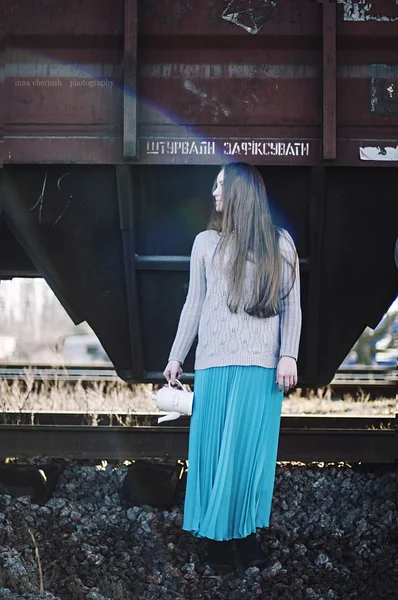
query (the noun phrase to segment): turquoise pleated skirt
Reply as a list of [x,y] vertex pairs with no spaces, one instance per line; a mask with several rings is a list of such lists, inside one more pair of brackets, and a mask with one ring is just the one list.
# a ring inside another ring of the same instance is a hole
[[255,366],[228,366],[197,370],[195,374],[193,411],[190,423],[187,487],[185,500],[183,529],[200,538],[207,538],[220,541],[245,537],[262,527],[268,527],[274,486],[283,394],[276,385],[276,370]]

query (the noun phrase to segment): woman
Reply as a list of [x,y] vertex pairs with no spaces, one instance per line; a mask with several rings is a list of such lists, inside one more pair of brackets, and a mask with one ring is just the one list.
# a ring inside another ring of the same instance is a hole
[[189,289],[164,375],[172,384],[182,374],[182,365],[197,333],[198,339],[195,362],[194,403],[190,426],[187,485],[183,528],[197,537],[208,539],[208,562],[215,569],[230,570],[233,566],[233,545],[244,567],[265,565],[265,558],[256,537],[256,528],[268,527],[272,500],[283,393],[297,384],[297,360],[301,323],[298,258],[291,236],[273,224],[269,210],[265,186],[259,171],[253,166],[243,163],[233,163],[223,166],[217,178],[214,191],[215,207],[208,228],[195,238],[191,256]]

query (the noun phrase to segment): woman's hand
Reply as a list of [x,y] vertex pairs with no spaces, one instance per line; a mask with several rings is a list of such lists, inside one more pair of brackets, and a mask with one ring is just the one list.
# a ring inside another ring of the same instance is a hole
[[277,371],[276,383],[277,383],[281,392],[283,388],[285,392],[297,385],[297,364],[295,359],[291,357],[287,356],[282,356],[278,362]]
[[176,379],[179,379],[183,370],[179,361],[174,360],[170,360],[167,365],[163,373],[167,381],[173,383],[171,384],[176,384]]

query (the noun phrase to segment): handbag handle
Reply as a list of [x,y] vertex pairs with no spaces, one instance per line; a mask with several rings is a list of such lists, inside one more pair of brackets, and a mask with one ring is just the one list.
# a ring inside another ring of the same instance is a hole
[[[183,391],[187,391],[185,389],[181,383],[178,379],[176,379],[176,383],[181,387]],[[171,381],[168,382],[169,387],[173,389],[173,385],[172,387]]]

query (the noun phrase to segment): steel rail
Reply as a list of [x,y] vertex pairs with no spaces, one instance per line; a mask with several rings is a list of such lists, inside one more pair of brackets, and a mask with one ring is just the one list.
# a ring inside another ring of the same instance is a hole
[[[42,412],[40,411],[23,410],[18,412],[6,411],[0,412],[0,425],[65,425],[78,427],[84,425],[107,426],[132,426],[141,427],[146,426],[157,427],[157,418],[164,413],[154,412],[145,413],[135,412],[129,412],[95,411],[91,412],[83,411],[55,411]],[[281,416],[281,428],[326,429],[391,429],[395,427],[396,419],[395,415],[372,415],[368,416],[348,415],[315,415],[291,414]],[[190,418],[182,415],[178,420],[166,422],[161,427],[189,427]]]
[[[34,413],[33,425],[10,423],[12,413],[3,413],[0,428],[0,460],[9,457],[49,456],[56,458],[99,460],[132,460],[140,458],[186,459],[188,454],[189,418],[160,426],[154,425],[157,415],[113,415],[119,424],[115,426],[104,425],[111,416],[102,413],[96,426],[89,424],[78,425],[66,424],[68,419],[83,422],[88,414],[68,415],[64,413],[48,414]],[[281,417],[279,445],[277,461],[326,462],[398,463],[398,451],[397,418],[384,416],[360,417],[290,416]],[[137,419],[134,425],[122,425],[132,416]],[[28,413],[13,413],[15,418],[24,416],[28,418]],[[56,420],[56,424],[47,424],[51,417]],[[3,423],[7,416],[8,424]]]

